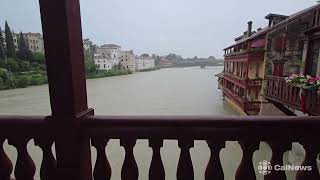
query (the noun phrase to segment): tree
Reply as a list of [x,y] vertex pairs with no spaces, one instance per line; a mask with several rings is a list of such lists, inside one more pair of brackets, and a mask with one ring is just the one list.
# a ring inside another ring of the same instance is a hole
[[150,57],[149,54],[142,54],[141,57],[146,57],[146,58]]
[[31,61],[34,62],[41,64],[44,64],[45,62],[45,55],[41,53],[37,52],[33,52],[35,53],[32,53],[32,56]]
[[174,54],[170,54],[165,57],[165,58],[169,60],[170,61],[176,61],[183,60],[182,56]]
[[21,31],[19,38],[19,49],[17,55],[19,59],[27,60],[30,61],[32,57],[32,53],[29,49],[27,45],[24,36],[23,38],[23,34]]
[[207,59],[212,60],[214,60],[217,59],[213,56],[211,56]]
[[0,26],[0,59],[4,59],[5,57],[4,40],[2,35],[2,31]]
[[5,34],[6,48],[6,52],[8,57],[16,58],[14,57],[16,57],[16,53],[13,39],[12,33],[8,24],[6,20],[5,25]]

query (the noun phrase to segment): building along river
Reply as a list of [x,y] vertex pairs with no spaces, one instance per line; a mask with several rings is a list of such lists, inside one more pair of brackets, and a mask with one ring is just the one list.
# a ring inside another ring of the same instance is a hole
[[[87,83],[89,107],[94,108],[97,115],[239,115],[228,104],[223,101],[222,92],[218,90],[216,77],[213,75],[222,71],[224,67],[209,67],[204,69],[196,68],[172,68],[149,72],[137,73],[130,75],[88,80]],[[50,115],[48,88],[45,84],[44,86],[36,86],[23,89],[0,91],[0,115],[18,114],[23,115]],[[226,147],[220,154],[225,174],[225,179],[229,180],[233,180],[235,171],[239,164],[242,156],[242,152],[240,146],[235,142],[227,142]],[[195,141],[195,147],[191,149],[192,160],[194,165],[195,175],[195,180],[204,180],[204,173],[210,155],[208,145],[203,141]],[[176,141],[165,141],[161,152],[166,171],[167,179],[171,180],[175,179],[176,169],[180,152]],[[152,155],[152,151],[148,146],[147,140],[138,140],[134,152],[139,168],[140,180],[148,180],[148,171]],[[112,169],[112,180],[116,180],[120,179],[121,166],[124,159],[124,149],[120,147],[119,140],[110,140],[106,150]],[[271,152],[269,147],[265,143],[261,143],[261,149],[254,154],[254,161],[255,167],[261,160],[270,160],[271,156]],[[28,149],[37,166],[36,179],[39,179],[39,168],[41,160],[41,150],[32,143],[28,143]],[[5,143],[5,149],[11,160],[16,160],[16,151],[14,147],[10,146]],[[92,147],[92,158],[94,163],[96,156],[96,151]],[[258,179],[263,177],[257,173]]]

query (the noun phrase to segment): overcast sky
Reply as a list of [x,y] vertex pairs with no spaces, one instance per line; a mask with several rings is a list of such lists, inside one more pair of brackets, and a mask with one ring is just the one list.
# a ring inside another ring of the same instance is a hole
[[[191,57],[195,56],[202,57],[214,56],[220,59],[223,55],[222,49],[227,46],[233,43],[234,37],[240,35],[246,30],[248,21],[252,20],[254,29],[267,26],[267,21],[263,18],[269,13],[276,13],[285,15],[289,15],[303,9],[316,4],[316,0],[210,0],[81,0],[81,7],[83,34],[84,38],[89,38],[95,43],[99,45],[106,43],[115,43],[127,50],[134,50],[137,54],[146,53],[154,53],[162,55],[173,53],[179,54],[185,57]],[[4,21],[8,20],[9,24],[13,30],[27,32],[41,32],[41,27],[38,0],[1,0],[0,13],[0,18],[1,28],[4,29]]]

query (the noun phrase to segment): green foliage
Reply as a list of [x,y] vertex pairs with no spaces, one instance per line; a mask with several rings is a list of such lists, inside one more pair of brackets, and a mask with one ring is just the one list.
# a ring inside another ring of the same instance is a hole
[[88,74],[87,77],[88,79],[97,78],[110,77],[114,76],[125,75],[131,74],[133,73],[129,70],[122,70],[112,69],[110,70],[97,70],[97,72],[93,74]]
[[170,54],[166,56],[166,60],[167,59],[170,61],[176,61],[183,60],[182,56],[174,54]]
[[14,78],[14,82],[15,86],[21,88],[25,88],[30,84],[31,76],[25,75],[21,75],[23,76],[19,76]]
[[21,31],[19,38],[19,49],[17,55],[18,58],[21,59],[29,60],[30,61],[32,57],[32,53],[27,46],[26,42],[25,41],[25,37],[24,39],[23,35]]
[[32,77],[30,81],[30,85],[39,85],[47,83],[47,77],[43,75],[39,74],[36,74],[32,75]]
[[0,77],[0,90],[4,89],[4,79],[3,81],[2,77]]
[[0,68],[0,79],[1,77],[3,81],[5,81],[9,78],[9,74],[7,70],[3,68]]
[[142,54],[141,57],[150,57],[149,54]]
[[161,68],[157,66],[155,66],[155,67],[147,69],[140,70],[139,72],[146,72],[158,70]]
[[33,71],[46,71],[46,65],[44,64],[40,64],[36,62],[33,62],[32,61],[30,70]]
[[93,62],[89,61],[85,61],[85,68],[86,74],[96,73],[95,72],[97,71],[97,67],[96,66]]
[[97,69],[97,67],[94,63],[94,52],[91,48],[89,49],[84,51],[85,68],[86,74],[89,74],[96,73]]
[[19,60],[19,71],[29,71],[31,69],[30,64],[28,61],[21,60],[20,62]]
[[14,44],[13,36],[9,26],[6,20],[5,25],[5,33],[6,49],[7,57],[15,58],[16,56],[16,52]]
[[36,53],[32,53],[31,62],[35,62],[41,64],[45,64],[45,55],[44,54],[35,52]]
[[18,72],[20,69],[19,64],[15,59],[11,58],[7,58],[7,65],[10,69],[12,72]]
[[4,43],[4,39],[3,39],[1,27],[0,28],[0,60],[4,59],[5,55]]

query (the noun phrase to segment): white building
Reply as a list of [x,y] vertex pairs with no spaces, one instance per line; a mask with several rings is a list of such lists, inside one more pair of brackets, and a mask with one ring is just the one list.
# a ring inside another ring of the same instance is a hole
[[150,57],[140,56],[136,56],[136,63],[135,61],[136,67],[135,67],[137,72],[138,71],[139,71],[147,69],[154,68],[155,64],[154,59]]
[[121,48],[122,47],[112,44],[105,44],[96,49],[96,52],[94,56],[94,61],[96,65],[97,65],[99,69],[109,70],[112,69],[113,66],[118,65],[119,65],[119,59]]
[[111,60],[111,59],[101,57],[99,54],[95,54],[94,57],[94,62],[96,66],[97,64],[98,69],[104,70],[108,70],[113,69],[111,68],[115,65],[114,64]]
[[120,54],[120,62],[122,66],[123,69],[130,70],[131,72],[135,72],[136,68],[135,69],[135,64],[136,58],[132,50],[130,51],[121,51]]

